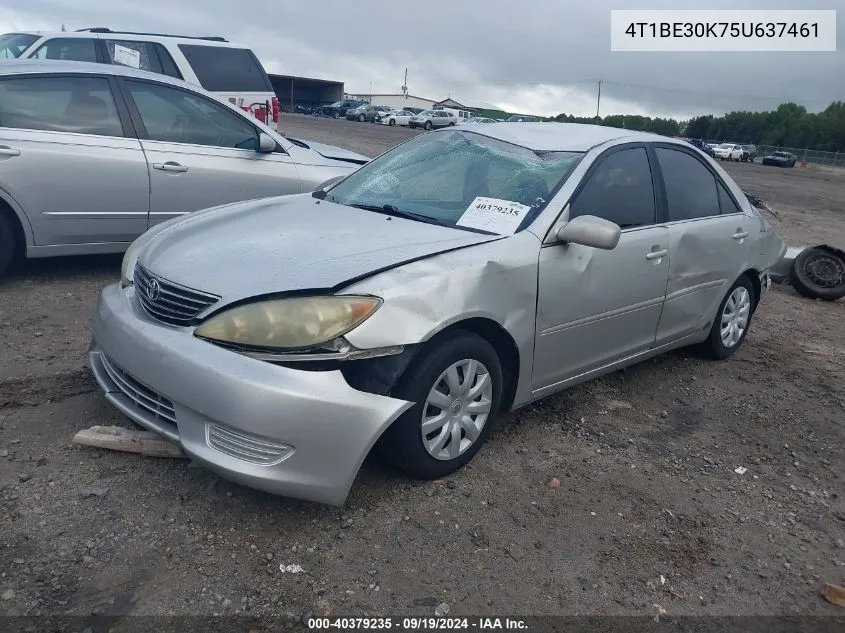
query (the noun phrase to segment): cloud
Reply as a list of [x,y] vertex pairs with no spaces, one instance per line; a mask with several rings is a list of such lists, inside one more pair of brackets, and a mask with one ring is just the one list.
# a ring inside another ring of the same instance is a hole
[[[253,48],[270,72],[343,80],[349,92],[397,92],[408,67],[410,93],[438,100],[450,94],[500,104],[508,110],[548,115],[564,112],[580,115],[595,115],[597,80],[602,79],[601,114],[627,113],[680,118],[711,112],[772,109],[785,100],[797,101],[812,111],[822,109],[834,100],[843,98],[841,77],[845,76],[845,28],[838,29],[838,53],[622,53],[610,51],[610,8],[619,8],[617,0],[593,0],[589,3],[531,0],[515,3],[502,0],[464,0],[439,6],[381,0],[350,2],[310,2],[306,0],[253,0],[247,3],[228,0],[145,0],[76,0],[70,7],[65,0],[31,0],[15,9],[0,9],[0,29],[7,31],[27,29],[58,29],[63,22],[70,29],[94,26],[185,34],[220,35]],[[707,9],[796,9],[794,0],[710,0]],[[695,0],[641,0],[639,9],[701,8]],[[834,9],[842,0],[803,0],[801,8]]]

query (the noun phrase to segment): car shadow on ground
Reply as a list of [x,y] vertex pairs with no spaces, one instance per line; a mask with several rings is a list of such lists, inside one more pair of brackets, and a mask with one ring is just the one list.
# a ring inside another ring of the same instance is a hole
[[101,255],[68,256],[62,257],[27,259],[14,262],[8,271],[0,279],[0,283],[25,280],[48,281],[70,280],[74,278],[105,276],[117,278],[119,274],[123,254],[105,254]]

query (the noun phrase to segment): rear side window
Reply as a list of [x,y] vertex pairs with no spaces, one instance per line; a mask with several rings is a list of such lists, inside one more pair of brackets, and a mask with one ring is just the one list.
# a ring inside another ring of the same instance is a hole
[[180,49],[197,76],[203,88],[216,92],[272,92],[272,87],[264,70],[253,53],[248,49],[188,44],[178,44]]
[[39,47],[31,57],[39,59],[62,60],[66,60],[88,62],[97,62],[96,48],[94,39],[86,38],[54,38],[47,41]]
[[658,147],[656,153],[663,174],[668,208],[668,221],[675,221],[710,217],[720,215],[720,208],[715,177],[700,161],[686,152]]
[[0,59],[11,59],[18,58],[25,50],[40,38],[34,35],[22,33],[10,33],[0,36]]
[[96,77],[75,76],[71,77],[31,77],[0,80],[0,127],[111,136],[124,136],[123,131],[108,80]]
[[162,45],[158,43],[153,43],[158,55],[162,68],[163,74],[179,79],[184,79],[169,51]]
[[718,195],[720,210],[721,214],[737,214],[742,212],[729,194],[725,187],[720,183],[717,182]]
[[162,68],[152,42],[111,40],[105,41],[109,56],[109,61],[114,64],[127,66],[151,72],[162,74]]

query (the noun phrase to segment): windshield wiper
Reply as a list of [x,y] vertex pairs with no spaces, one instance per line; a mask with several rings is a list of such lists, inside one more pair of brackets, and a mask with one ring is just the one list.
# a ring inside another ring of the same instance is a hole
[[402,210],[392,204],[378,205],[356,204],[349,204],[350,206],[364,210],[387,214],[391,216],[414,220],[430,224],[452,228],[457,228],[451,223],[425,215]]

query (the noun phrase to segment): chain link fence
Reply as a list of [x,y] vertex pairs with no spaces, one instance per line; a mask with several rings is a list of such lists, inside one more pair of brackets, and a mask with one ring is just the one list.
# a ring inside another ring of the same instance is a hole
[[[787,152],[796,156],[797,161],[811,164],[815,164],[839,167],[845,167],[845,152],[830,152],[800,148],[787,147],[783,146],[757,145],[757,159],[759,160],[775,151]],[[706,140],[705,142],[710,145],[717,145],[727,141],[722,141]]]

